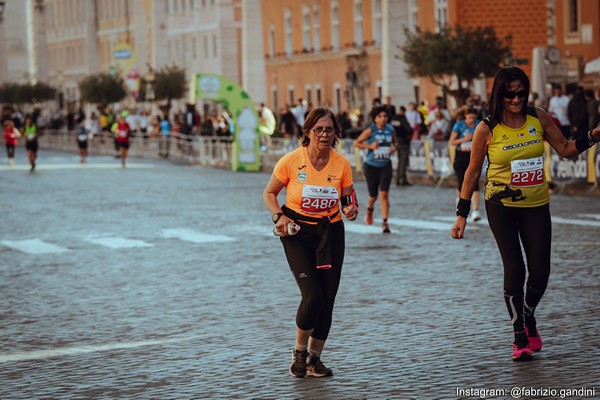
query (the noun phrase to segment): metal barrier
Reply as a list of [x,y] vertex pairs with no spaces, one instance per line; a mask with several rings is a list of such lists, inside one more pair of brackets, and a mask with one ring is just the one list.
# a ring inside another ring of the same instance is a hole
[[[231,139],[218,136],[194,136],[184,135],[173,131],[170,138],[159,136],[151,136],[147,137],[137,136],[130,138],[129,156],[138,158],[153,159],[165,158],[175,162],[222,168],[231,168]],[[78,145],[74,134],[66,130],[45,130],[39,137],[40,148],[73,153],[79,153]],[[105,133],[91,138],[88,145],[88,155],[118,155],[113,135]],[[162,155],[167,150],[168,155]]]
[[[130,138],[129,156],[138,158],[151,159],[168,159],[174,162],[229,169],[232,167],[232,145],[230,137],[212,136],[185,135],[173,131],[169,139],[158,136],[143,137],[137,136]],[[46,149],[74,153],[78,153],[78,145],[74,133],[63,130],[46,130],[39,136],[40,150]],[[278,160],[285,154],[299,146],[299,141],[292,141],[281,138],[272,138],[270,147],[260,152],[262,171],[271,171]],[[114,142],[114,135],[104,133],[89,139],[88,150],[89,155],[118,155]],[[354,146],[352,140],[345,140],[338,144],[338,149],[351,160],[352,167],[356,166]],[[169,146],[168,157],[161,156],[165,146]]]
[[[173,132],[168,140],[162,137],[153,136],[147,137],[135,136],[130,139],[129,155],[132,157],[150,159],[167,159],[179,163],[228,169],[232,169],[232,147],[231,138],[216,136],[192,136]],[[572,159],[562,159],[547,144],[546,157],[546,175],[548,180],[556,185],[558,191],[588,191],[597,194],[600,190],[598,183],[600,176],[600,150],[597,146]],[[409,174],[411,181],[423,184],[443,185],[453,186],[456,180],[452,166],[453,158],[453,149],[445,142],[412,141],[410,153]],[[45,149],[75,153],[79,152],[74,132],[64,130],[46,130],[41,133],[39,140],[41,152]],[[299,142],[295,140],[290,141],[282,138],[271,138],[270,145],[260,152],[262,171],[270,172],[281,157],[299,146]],[[354,180],[363,180],[362,163],[365,151],[354,148],[354,140],[344,138],[335,149],[348,158],[355,172]],[[90,138],[88,150],[89,155],[117,155],[113,134],[105,134]],[[169,146],[168,156],[161,156],[161,144]],[[397,163],[397,158],[394,153],[391,160],[395,171]]]

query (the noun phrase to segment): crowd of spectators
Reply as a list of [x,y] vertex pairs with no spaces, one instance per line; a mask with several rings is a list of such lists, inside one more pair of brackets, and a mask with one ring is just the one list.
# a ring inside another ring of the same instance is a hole
[[[37,109],[26,115],[19,110],[6,106],[2,108],[2,122],[11,119],[17,129],[22,130],[26,117],[31,117],[40,129],[45,129],[74,131],[79,121],[84,120],[87,128],[93,136],[111,137],[111,127],[119,115],[126,112],[125,118],[131,129],[131,137],[141,137],[146,139],[163,136],[160,122],[168,122],[168,131],[190,136],[205,136],[214,137],[218,140],[230,140],[235,130],[233,119],[227,111],[216,106],[212,109],[206,105],[201,114],[194,105],[189,104],[184,109],[153,113],[144,108],[116,109],[109,106],[97,109],[87,114],[81,109],[71,109],[66,112],[61,110]],[[464,105],[453,110],[449,110],[443,97],[439,96],[431,106],[427,101],[409,102],[398,109],[387,96],[384,103],[380,98],[373,99],[373,106],[384,105],[390,115],[390,122],[400,108],[411,129],[410,140],[449,140],[453,125],[464,118],[464,110],[468,108],[477,110],[479,120],[485,117],[485,102],[477,95],[472,95],[466,101]],[[562,87],[553,85],[553,94],[547,102],[540,101],[540,96],[536,92],[529,95],[530,104],[546,109],[567,138],[576,138],[599,124],[599,116],[598,109],[600,97],[598,91],[578,87],[570,88],[569,95],[565,94]],[[263,129],[262,133],[266,132],[266,144],[270,144],[270,136],[282,137],[290,141],[301,136],[304,119],[314,106],[300,97],[295,104],[286,104],[278,111],[271,111],[264,103],[257,107],[259,118],[269,120],[267,130]],[[355,139],[369,123],[358,109],[351,111],[339,110],[336,115],[344,138]],[[276,122],[274,126],[270,120],[274,118]]]

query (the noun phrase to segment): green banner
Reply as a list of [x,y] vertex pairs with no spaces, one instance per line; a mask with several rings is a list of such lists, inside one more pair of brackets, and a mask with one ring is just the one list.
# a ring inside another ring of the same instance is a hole
[[228,111],[233,119],[235,128],[232,146],[232,171],[260,171],[260,140],[258,132],[258,116],[255,105],[248,95],[238,84],[223,76],[211,74],[194,74],[190,86],[190,97],[191,103],[195,103],[197,99],[209,100],[222,104]]

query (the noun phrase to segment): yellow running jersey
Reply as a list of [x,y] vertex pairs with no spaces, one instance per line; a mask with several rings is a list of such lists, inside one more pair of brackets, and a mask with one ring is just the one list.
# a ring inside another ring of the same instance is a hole
[[[317,171],[312,165],[309,159],[306,147],[302,146],[282,157],[275,165],[273,173],[277,179],[286,185],[286,206],[296,212],[309,217],[316,217],[331,216],[339,210],[339,200],[341,196],[341,189],[353,185],[351,166],[347,158],[332,149],[330,151],[330,156],[328,164],[321,171]],[[330,222],[336,222],[342,219],[340,212]]]
[[543,137],[544,133],[534,107],[528,107],[526,123],[518,129],[510,128],[500,123],[490,123],[486,122],[492,131],[492,138],[487,153],[489,164],[486,175],[485,200],[495,203],[499,203],[511,207],[535,207],[547,204],[550,199],[547,182],[544,173],[544,150]]

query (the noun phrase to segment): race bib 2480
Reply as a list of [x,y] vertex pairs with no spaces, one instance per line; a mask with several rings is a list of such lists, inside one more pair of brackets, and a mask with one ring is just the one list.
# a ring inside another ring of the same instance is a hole
[[515,160],[511,162],[511,185],[519,187],[528,187],[541,185],[544,181],[543,160],[542,156],[524,160]]
[[336,187],[324,186],[303,185],[302,194],[302,210],[311,213],[317,213],[326,211],[332,209],[338,204],[339,196]]

